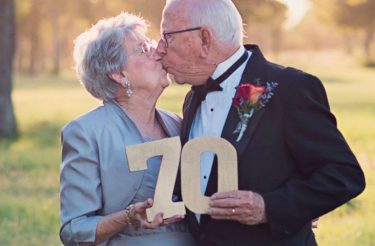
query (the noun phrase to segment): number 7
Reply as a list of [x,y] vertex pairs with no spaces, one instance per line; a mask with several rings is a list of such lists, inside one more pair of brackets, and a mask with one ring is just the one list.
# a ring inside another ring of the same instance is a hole
[[157,213],[163,212],[164,218],[168,218],[174,215],[183,215],[186,213],[184,203],[182,202],[172,202],[172,195],[178,170],[178,165],[180,157],[181,147],[181,143],[179,137],[174,137],[161,140],[129,146],[126,149],[126,153],[130,172],[131,171],[139,171],[147,169],[147,160],[152,157],[162,155],[162,158],[155,191],[153,206],[146,210],[148,221],[152,220]]

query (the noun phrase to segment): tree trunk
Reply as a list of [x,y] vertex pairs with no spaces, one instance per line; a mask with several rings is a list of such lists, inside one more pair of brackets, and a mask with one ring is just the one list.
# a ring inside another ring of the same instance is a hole
[[371,45],[373,40],[374,32],[374,28],[371,26],[369,26],[365,31],[364,48],[366,62],[370,62],[371,60]]
[[16,121],[14,113],[13,108],[11,97],[12,83],[12,64],[14,55],[15,47],[15,35],[14,12],[14,4],[13,0],[0,0],[0,71],[0,137],[14,137],[18,134]]
[[51,7],[50,11],[51,25],[52,29],[53,47],[54,52],[52,74],[58,76],[60,73],[61,48],[59,31],[60,31],[58,19],[59,15],[59,10],[58,12],[57,7],[54,3]]
[[29,36],[30,47],[29,54],[28,75],[33,75],[37,74],[38,66],[41,62],[39,59],[38,55],[40,51],[40,43],[41,41],[39,37],[40,27],[41,9],[39,1],[31,1],[32,7],[31,5],[31,10],[29,14],[29,18],[30,26],[32,27],[28,36]]
[[344,45],[346,54],[350,56],[351,55],[353,54],[353,34],[350,32],[345,32],[343,36],[343,40],[342,41]]

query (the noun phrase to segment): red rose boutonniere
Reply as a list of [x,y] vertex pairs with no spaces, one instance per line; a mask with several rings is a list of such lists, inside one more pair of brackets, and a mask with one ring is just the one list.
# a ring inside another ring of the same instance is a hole
[[266,105],[271,98],[274,95],[273,90],[279,85],[275,82],[267,82],[265,87],[260,85],[260,81],[258,78],[255,83],[258,85],[248,84],[242,84],[236,88],[236,93],[232,100],[234,106],[237,110],[239,115],[240,121],[237,125],[235,130],[234,130],[233,134],[239,133],[238,138],[235,140],[238,142],[240,141],[247,127],[248,121],[253,115],[257,111]]

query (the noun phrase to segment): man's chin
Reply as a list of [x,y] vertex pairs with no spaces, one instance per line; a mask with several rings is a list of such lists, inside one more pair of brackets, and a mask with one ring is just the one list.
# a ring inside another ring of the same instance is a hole
[[168,75],[169,79],[173,82],[171,83],[175,83],[181,85],[187,83],[185,82],[180,80],[175,76],[172,74],[168,73]]

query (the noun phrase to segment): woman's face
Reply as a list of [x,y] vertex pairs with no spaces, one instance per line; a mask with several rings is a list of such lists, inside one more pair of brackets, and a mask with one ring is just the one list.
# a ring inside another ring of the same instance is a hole
[[159,58],[155,52],[155,45],[146,37],[141,35],[136,38],[129,38],[126,43],[125,46],[128,56],[128,60],[125,69],[126,74],[130,81],[134,92],[146,91],[146,93],[155,92],[161,93],[166,87],[170,85],[170,81],[167,77],[167,74],[163,67]]

